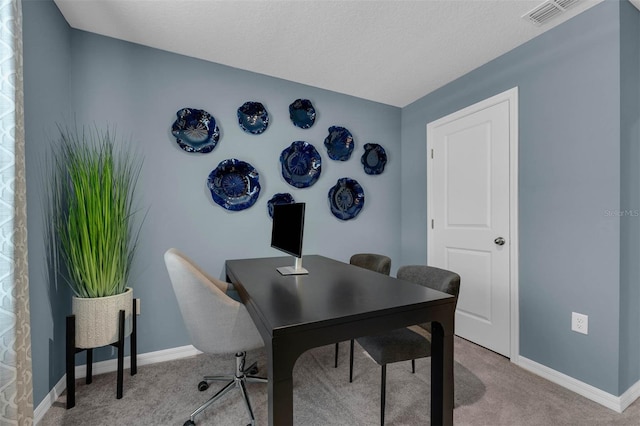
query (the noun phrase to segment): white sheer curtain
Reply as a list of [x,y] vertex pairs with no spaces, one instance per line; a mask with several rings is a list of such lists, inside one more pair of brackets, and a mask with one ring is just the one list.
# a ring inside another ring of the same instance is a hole
[[33,409],[30,324],[27,255],[25,152],[23,100],[22,43],[21,0],[0,0],[0,425],[33,425]]

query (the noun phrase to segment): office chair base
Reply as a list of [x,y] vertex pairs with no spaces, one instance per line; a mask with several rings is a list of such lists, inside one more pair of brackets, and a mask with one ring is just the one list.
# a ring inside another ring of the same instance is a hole
[[198,384],[198,390],[203,391],[209,387],[208,381],[217,381],[221,380],[228,381],[226,385],[190,415],[190,419],[185,422],[182,426],[195,426],[195,417],[228,392],[235,387],[239,389],[243,397],[247,411],[251,419],[251,426],[255,425],[255,419],[248,394],[246,388],[246,383],[267,383],[267,378],[259,377],[252,375],[258,372],[257,363],[251,364],[248,368],[244,368],[246,357],[246,352],[240,352],[236,354],[236,371],[234,375],[212,376],[205,376],[203,381]]

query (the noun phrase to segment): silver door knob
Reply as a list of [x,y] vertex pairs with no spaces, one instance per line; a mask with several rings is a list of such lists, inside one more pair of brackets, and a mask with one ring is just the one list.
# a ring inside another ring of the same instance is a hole
[[494,242],[495,244],[501,246],[505,244],[505,239],[501,237],[499,237],[494,240]]

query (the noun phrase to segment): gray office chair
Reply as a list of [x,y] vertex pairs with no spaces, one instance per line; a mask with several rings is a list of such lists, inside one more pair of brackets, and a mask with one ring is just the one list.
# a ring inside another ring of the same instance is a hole
[[266,383],[267,379],[254,376],[258,371],[256,362],[245,369],[246,351],[263,347],[264,343],[244,305],[225,294],[232,289],[231,285],[211,277],[201,270],[189,259],[177,250],[173,248],[166,251],[164,255],[165,264],[191,341],[194,347],[203,352],[213,354],[228,354],[235,353],[236,367],[234,374],[206,376],[197,386],[200,391],[207,390],[210,381],[229,381],[226,385],[191,414],[183,426],[194,426],[194,417],[204,410],[234,387],[239,388],[244,400],[246,408],[251,419],[251,425],[255,424],[255,420],[245,383],[250,382]]
[[[384,274],[389,276],[391,265],[391,259],[387,256],[378,254],[366,253],[360,253],[358,254],[354,254],[350,259],[350,264]],[[339,342],[335,343],[335,363],[334,367],[337,368],[338,364]],[[353,338],[350,342],[351,353],[353,351],[354,341]],[[352,367],[353,357],[351,357],[351,362],[350,371],[352,371]]]
[[[386,385],[386,365],[397,362],[411,360],[412,368],[412,373],[415,373],[415,359],[431,356],[431,343],[429,339],[407,327],[384,333],[357,338],[358,344],[382,367],[381,376],[381,425],[384,425]],[[460,286],[460,276],[453,272],[433,267],[422,265],[409,265],[398,268],[397,279],[408,281],[454,295],[457,302]],[[353,365],[353,345],[350,354],[350,382],[352,381]],[[431,332],[430,322],[420,325]]]

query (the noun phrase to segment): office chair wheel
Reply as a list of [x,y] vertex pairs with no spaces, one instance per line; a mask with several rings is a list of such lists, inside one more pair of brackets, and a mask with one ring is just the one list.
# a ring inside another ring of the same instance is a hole
[[250,375],[254,375],[258,373],[259,371],[258,367],[256,367],[258,366],[254,367],[250,370],[249,370],[248,374]]
[[195,422],[191,420],[187,420],[183,425],[184,426],[195,426]]
[[[204,381],[201,381],[198,385],[198,390],[202,392],[203,391],[207,390],[209,387],[209,386],[208,382]],[[185,422],[185,425],[183,426],[188,426]]]

